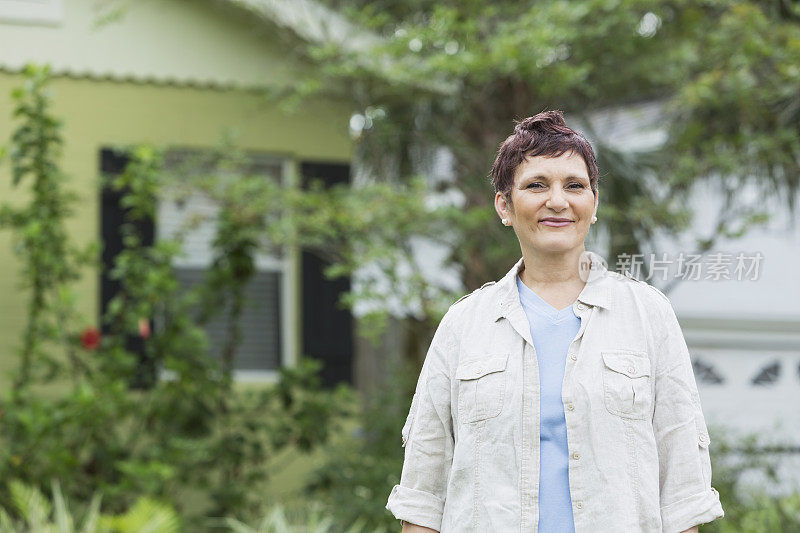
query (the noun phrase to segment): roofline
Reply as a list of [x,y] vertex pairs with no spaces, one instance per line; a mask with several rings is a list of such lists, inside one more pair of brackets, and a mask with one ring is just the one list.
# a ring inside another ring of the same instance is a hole
[[[226,3],[244,10],[291,32],[303,40],[318,44],[334,45],[345,51],[357,54],[362,67],[370,71],[385,74],[396,70],[395,59],[389,55],[378,51],[371,54],[363,53],[373,48],[377,48],[387,43],[382,37],[354,23],[339,13],[314,0],[221,0]],[[418,88],[440,94],[452,94],[458,89],[455,83],[439,79],[422,79],[415,82]]]
[[[107,82],[182,88],[191,88],[200,90],[231,91],[247,91],[256,93],[269,90],[270,86],[258,84],[246,85],[236,81],[225,82],[211,79],[185,78],[174,76],[138,75],[133,73],[96,72],[88,70],[81,71],[69,67],[57,68],[51,66],[50,75],[54,78],[65,78],[75,80],[106,81]],[[0,63],[0,74],[22,75],[25,69],[25,65],[16,66]]]

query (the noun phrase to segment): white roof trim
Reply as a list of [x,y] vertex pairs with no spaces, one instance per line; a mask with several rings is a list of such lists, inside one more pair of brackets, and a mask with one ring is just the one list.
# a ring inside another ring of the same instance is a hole
[[[362,52],[359,56],[362,66],[369,70],[380,72],[390,78],[390,72],[397,70],[394,58],[388,55],[378,53],[371,55],[364,53],[385,43],[381,37],[357,25],[330,8],[312,0],[225,0],[231,4],[255,13],[277,25],[288,29],[303,39],[320,44],[334,44],[349,52]],[[456,84],[438,79],[420,79],[415,82],[418,87],[438,93],[451,93],[455,91]]]
[[332,42],[350,50],[361,50],[378,44],[382,41],[378,36],[359,28],[347,19],[324,5],[308,0],[227,0],[232,4],[260,15],[278,25],[287,28],[302,38],[311,42],[322,43]]

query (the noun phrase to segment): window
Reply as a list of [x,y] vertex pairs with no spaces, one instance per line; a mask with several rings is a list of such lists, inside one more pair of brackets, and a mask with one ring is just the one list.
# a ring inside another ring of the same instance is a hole
[[[264,251],[256,255],[256,271],[245,292],[247,299],[240,321],[242,339],[236,350],[235,379],[249,381],[273,381],[277,376],[277,369],[288,361],[289,348],[288,341],[294,328],[291,320],[295,297],[292,293],[294,279],[291,256],[279,247],[270,245],[265,239],[262,243]],[[156,215],[156,239],[171,239],[181,233],[182,253],[174,263],[176,275],[181,285],[187,289],[201,283],[213,259],[212,243],[216,232],[216,217],[218,209],[210,199],[199,193],[176,195],[176,191],[164,190]],[[274,157],[251,154],[246,172],[285,184],[285,169],[287,162]],[[205,326],[213,356],[220,356],[226,337],[226,308]],[[189,159],[202,154],[195,150],[172,150],[167,153],[165,162],[167,169],[175,169]]]
[[[256,255],[256,271],[246,290],[248,298],[240,320],[242,339],[237,347],[234,379],[242,381],[275,381],[278,367],[291,364],[297,344],[294,334],[298,326],[295,310],[297,305],[297,255],[270,245],[265,238],[262,248],[264,252]],[[202,216],[203,222],[181,236],[183,254],[174,263],[176,277],[180,285],[187,290],[202,281],[213,258],[212,242],[215,234],[217,208],[207,197],[196,193],[184,198],[165,188],[154,219],[141,221],[138,228],[145,245],[151,245],[155,240],[175,237],[194,216]],[[111,300],[120,289],[119,283],[110,278],[109,272],[123,246],[119,228],[125,218],[121,193],[106,187],[101,191],[100,238],[103,243],[103,267],[100,277],[100,315],[104,315]],[[251,175],[260,175],[284,185],[292,163],[288,160],[260,155],[249,155],[246,172]],[[127,349],[140,355],[141,361],[138,376],[132,381],[132,386],[148,386],[155,377],[155,370],[145,356],[141,338],[133,335],[126,339]],[[100,150],[100,167],[103,174],[114,175],[123,172],[128,162],[127,154],[108,148]],[[226,337],[224,308],[219,316],[205,325],[212,355],[219,356]],[[176,171],[178,166],[186,173],[197,167],[195,163],[185,166],[189,157],[203,155],[203,151],[171,150],[166,154],[165,167]],[[107,331],[107,325],[103,324],[103,332]]]

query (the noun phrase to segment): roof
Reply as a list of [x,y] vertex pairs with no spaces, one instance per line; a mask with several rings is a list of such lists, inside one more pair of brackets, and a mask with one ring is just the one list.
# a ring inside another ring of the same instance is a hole
[[[56,19],[41,20],[7,17],[0,11],[0,72],[17,73],[29,62],[50,64],[53,75],[73,78],[225,89],[234,88],[263,88],[286,85],[305,67],[286,53],[286,35],[312,43],[336,45],[346,51],[364,51],[383,42],[379,36],[353,23],[335,11],[312,0],[206,0],[202,2],[144,2],[127,4],[120,17],[104,17],[93,0],[70,0]],[[358,53],[357,58],[367,70],[387,74],[397,70],[388,54]],[[447,91],[453,87],[436,80],[418,80],[419,86],[430,90]]]
[[321,44],[326,43],[335,43],[347,49],[353,50],[362,49],[379,44],[381,40],[378,36],[359,27],[335,11],[322,4],[309,0],[223,0],[228,3],[257,15],[270,22],[290,30],[298,36],[308,41]]
[[[378,51],[372,54],[368,53],[371,48],[378,48],[386,42],[378,35],[354,23],[331,8],[312,0],[224,0],[224,1],[253,13],[272,23],[289,30],[299,37],[311,43],[334,45],[347,52],[361,52],[357,56],[360,66],[368,71],[379,73],[388,78],[399,69],[393,57]],[[418,88],[440,93],[449,93],[455,91],[456,85],[443,79],[419,79],[414,81]]]

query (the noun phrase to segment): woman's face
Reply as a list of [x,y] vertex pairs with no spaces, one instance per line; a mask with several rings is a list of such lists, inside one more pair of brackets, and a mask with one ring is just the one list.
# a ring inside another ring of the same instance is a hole
[[511,194],[512,206],[506,202],[502,193],[498,192],[495,199],[495,207],[500,217],[508,219],[508,224],[513,226],[523,250],[528,250],[539,253],[563,253],[577,248],[582,249],[598,205],[596,196],[592,193],[586,164],[579,154],[567,151],[559,157],[529,156],[516,169]]

